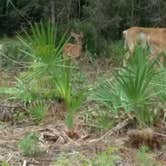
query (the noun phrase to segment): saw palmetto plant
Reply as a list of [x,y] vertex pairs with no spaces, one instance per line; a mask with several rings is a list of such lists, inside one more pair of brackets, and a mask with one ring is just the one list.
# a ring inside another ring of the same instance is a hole
[[[9,90],[5,88],[0,90],[0,92],[4,92],[9,93],[9,91],[13,99],[20,100],[24,102],[33,102],[34,100],[49,99],[55,100],[58,98],[64,101],[67,111],[67,116],[66,121],[68,126],[72,127],[74,114],[78,109],[81,105],[85,98],[86,91],[81,89],[76,91],[74,88],[73,77],[73,71],[75,67],[72,63],[70,59],[63,56],[63,49],[64,45],[68,40],[66,32],[61,38],[57,37],[57,31],[54,25],[48,22],[48,23],[41,22],[38,24],[31,25],[31,30],[29,31],[24,29],[22,35],[18,34],[18,38],[24,46],[21,51],[28,55],[32,57],[33,60],[27,64],[27,70],[22,73],[16,84],[16,87]],[[36,109],[40,114],[41,107]]]
[[154,102],[154,98],[156,101],[156,94],[153,90],[153,86],[151,85],[152,81],[156,76],[156,73],[154,69],[154,62],[149,62],[148,59],[148,49],[143,49],[139,47],[137,47],[134,54],[129,63],[127,67],[123,67],[115,76],[114,79],[105,81],[96,88],[92,96],[92,99],[98,101],[103,104],[107,106],[113,112],[117,112],[120,108],[124,109],[126,113],[130,112],[134,112],[135,115],[140,124],[150,124],[154,122],[155,116],[152,110],[152,109]]

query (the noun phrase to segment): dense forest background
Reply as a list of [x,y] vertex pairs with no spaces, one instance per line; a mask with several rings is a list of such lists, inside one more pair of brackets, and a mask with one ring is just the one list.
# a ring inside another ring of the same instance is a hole
[[18,31],[20,31],[22,27],[27,27],[30,22],[37,22],[43,19],[49,19],[57,25],[60,32],[62,33],[66,30],[83,31],[86,37],[88,36],[86,43],[90,46],[88,50],[92,52],[92,53],[96,52],[98,53],[100,49],[104,50],[107,42],[117,40],[122,37],[122,30],[123,30],[131,26],[161,27],[166,26],[166,0],[0,0],[0,37],[5,35],[10,36],[14,35]]

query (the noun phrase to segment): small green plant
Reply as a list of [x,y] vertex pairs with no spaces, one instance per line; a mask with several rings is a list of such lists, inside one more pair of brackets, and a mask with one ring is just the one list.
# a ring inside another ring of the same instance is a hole
[[114,123],[113,119],[111,119],[110,114],[108,110],[98,110],[97,125],[98,126],[100,126],[98,127],[102,129],[106,129],[113,128],[111,127],[115,125],[113,125]]
[[38,154],[40,150],[39,149],[39,137],[37,133],[31,133],[29,134],[22,139],[19,144],[19,147],[23,154],[23,155],[28,156],[34,156]]
[[112,42],[110,46],[111,54],[112,52],[113,56],[123,56],[125,53],[126,52],[123,47],[124,47],[124,42],[121,40],[113,42]]
[[148,147],[144,145],[139,148],[139,152],[146,153],[150,152],[150,151],[149,147]]
[[118,149],[114,147],[111,147],[109,148],[105,151],[95,157],[95,158],[92,162],[92,166],[114,166],[117,164],[115,163],[120,161],[120,157],[116,154]]
[[24,78],[16,78],[16,83],[15,87],[0,87],[0,94],[1,94],[5,95],[7,99],[19,101],[24,104],[28,102],[28,103],[33,101],[34,100],[38,99],[40,96],[40,92],[38,92],[36,91],[40,89],[38,88],[33,84],[32,83],[32,77],[31,80],[27,80]]
[[126,52],[126,50],[124,48],[124,44],[122,40],[118,40],[120,41],[115,41],[110,43],[110,47],[109,48],[111,53],[111,57],[116,63],[121,64],[122,62],[123,57]]
[[66,123],[69,128],[72,128],[73,124],[73,117],[75,113],[79,108],[86,98],[86,90],[78,89],[79,90],[74,90],[74,84],[72,80],[73,78],[73,73],[75,66],[72,65],[70,60],[68,59],[64,59],[62,65],[57,70],[58,73],[62,73],[61,74],[57,74],[54,78],[56,93],[59,97],[61,100],[62,98],[66,107],[67,112]]
[[33,102],[29,108],[29,112],[34,122],[38,123],[42,121],[46,115],[47,111],[47,107],[45,103],[40,101],[35,101],[37,102]]
[[6,161],[0,161],[0,166],[10,166],[10,164]]
[[87,96],[87,90],[83,89],[84,90],[81,90],[75,93],[73,93],[72,100],[71,100],[69,104],[68,102],[67,108],[68,108],[67,112],[68,110],[67,114],[66,119],[65,121],[68,127],[68,128],[72,128],[74,124],[73,119],[74,121],[74,116],[75,114],[81,106],[85,101]]
[[136,157],[137,161],[136,161],[139,165],[140,166],[148,166],[146,165],[151,166],[157,166],[155,163],[155,162],[152,157],[151,158],[149,153],[148,155],[149,150],[148,147],[144,146],[142,146],[137,153]]

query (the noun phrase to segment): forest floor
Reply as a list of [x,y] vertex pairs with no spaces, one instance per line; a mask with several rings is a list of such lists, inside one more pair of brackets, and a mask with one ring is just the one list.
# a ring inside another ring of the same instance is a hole
[[[4,161],[8,162],[12,166],[36,166],[34,165],[46,166],[115,166],[162,166],[166,165],[166,142],[161,144],[157,141],[153,139],[153,131],[163,133],[162,137],[166,137],[166,124],[149,129],[145,129],[143,133],[150,133],[152,148],[149,150],[137,148],[131,145],[131,144],[128,132],[135,128],[133,125],[134,119],[125,119],[112,128],[103,130],[99,129],[92,123],[87,123],[82,114],[86,114],[86,111],[95,110],[95,103],[88,103],[75,117],[75,124],[73,129],[69,131],[64,122],[62,106],[59,103],[54,105],[55,114],[46,117],[43,122],[37,125],[27,118],[28,119],[16,123],[11,120],[8,122],[0,122],[0,161],[2,166],[8,166]],[[19,145],[20,140],[30,133],[38,133],[39,137],[39,143],[40,151],[36,157],[26,157],[20,152]],[[84,65],[83,69],[87,74],[89,82],[93,82],[102,75],[107,74],[110,70],[116,70],[116,68],[110,65],[107,60],[102,62],[101,61],[97,67],[91,67],[92,64]],[[7,85],[9,86],[13,84],[14,77],[9,74],[1,76],[1,86]],[[2,113],[3,108],[0,105]],[[158,139],[158,137],[154,137],[154,139]],[[1,101],[3,101],[1,96]]]

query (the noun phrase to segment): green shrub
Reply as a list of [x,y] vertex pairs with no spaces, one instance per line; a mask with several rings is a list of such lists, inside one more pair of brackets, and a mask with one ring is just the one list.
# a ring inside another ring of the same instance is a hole
[[[63,53],[63,49],[64,45],[68,40],[65,33],[61,38],[57,37],[57,31],[53,24],[49,23],[40,22],[39,24],[35,24],[31,26],[31,31],[24,30],[24,35],[18,35],[18,38],[23,45],[23,52],[24,52],[33,59],[26,71],[22,73],[19,79],[17,79],[16,87],[12,88],[1,88],[0,91],[2,93],[8,93],[12,99],[19,100],[25,103],[30,103],[34,100],[47,99],[51,99],[55,100],[58,98],[64,101],[67,109],[67,117],[66,121],[67,125],[71,127],[73,123],[73,118],[74,114],[79,108],[86,98],[86,90],[80,88],[74,89],[73,76],[75,65],[72,64],[70,58],[64,58]],[[33,119],[39,121],[43,118],[44,114],[44,106],[38,105],[29,109],[33,118]]]
[[92,99],[99,102],[103,104],[110,109],[112,113],[116,113],[122,108],[124,109],[126,113],[133,112],[138,120],[139,124],[144,125],[149,125],[154,123],[156,116],[156,115],[154,111],[154,98],[157,101],[156,95],[153,90],[153,86],[151,84],[153,80],[156,76],[156,73],[153,67],[155,63],[150,63],[149,64],[147,54],[148,56],[148,51],[149,50],[138,47],[136,50],[134,55],[129,63],[127,67],[122,68],[114,78],[110,81],[108,80],[103,82],[96,88],[95,89],[93,94],[92,95]]
[[44,119],[46,115],[47,111],[47,107],[44,102],[40,101],[35,101],[37,102],[33,102],[31,105],[30,103],[29,112],[34,122],[38,123]]
[[29,134],[22,139],[19,144],[19,147],[23,154],[23,155],[28,156],[34,156],[38,154],[40,150],[39,149],[39,139],[38,134],[34,133],[31,133]]
[[32,25],[31,30],[29,31],[24,30],[24,34],[18,36],[19,41],[20,41],[23,46],[22,50],[26,55],[32,59],[32,61],[30,62],[26,72],[22,73],[21,74],[17,80],[16,85],[16,87],[8,89],[9,90],[2,88],[0,91],[3,93],[10,93],[8,94],[12,96],[12,99],[24,101],[22,102],[30,102],[36,99],[45,98],[51,98],[56,96],[55,93],[55,86],[53,82],[57,74],[57,70],[58,66],[61,66],[62,62],[62,52],[63,46],[66,40],[65,35],[59,40],[57,42],[56,35],[56,30],[54,26],[49,23],[45,23],[41,22],[40,24],[36,24]]
[[140,165],[138,166],[148,166],[146,165],[151,166],[157,166],[158,165],[159,166],[159,164],[155,163],[155,161],[150,155],[149,153],[148,155],[149,150],[146,146],[142,146],[139,150],[136,155],[136,163]]
[[[138,113],[138,116],[142,116],[139,118],[143,118],[142,120],[146,123],[150,123],[151,120],[150,115],[151,114],[148,110],[150,104],[154,96],[152,96],[151,91],[152,90],[150,84],[155,76],[156,76],[156,74],[153,68],[153,64],[149,64],[147,54],[148,56],[148,51],[147,49],[137,48],[133,57],[128,67],[124,68],[120,71],[118,76],[117,79],[119,86],[119,87],[123,92],[125,95],[126,101],[126,105],[125,107],[126,111],[133,111],[133,110]],[[143,117],[142,115],[143,112]]]

